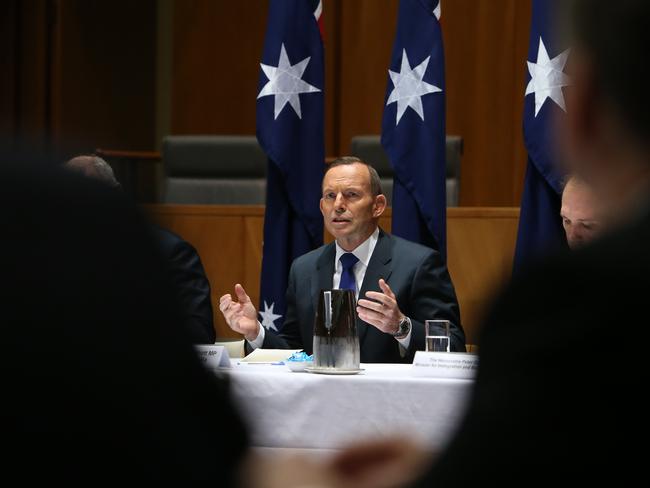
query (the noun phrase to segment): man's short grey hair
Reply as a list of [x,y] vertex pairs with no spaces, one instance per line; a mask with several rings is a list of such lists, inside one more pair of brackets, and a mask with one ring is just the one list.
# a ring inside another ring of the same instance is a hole
[[585,187],[589,187],[589,184],[583,180],[580,176],[571,173],[564,176],[560,181],[561,191],[563,195],[566,188],[571,182],[574,186]]
[[329,164],[325,171],[325,175],[331,169],[338,166],[357,164],[361,164],[367,167],[369,172],[371,193],[373,197],[383,194],[380,177],[375,169],[368,163],[355,156],[343,156],[336,159]]
[[103,159],[95,155],[83,155],[72,158],[65,163],[66,169],[80,173],[84,176],[98,180],[113,188],[120,188],[120,184],[115,177],[112,167]]

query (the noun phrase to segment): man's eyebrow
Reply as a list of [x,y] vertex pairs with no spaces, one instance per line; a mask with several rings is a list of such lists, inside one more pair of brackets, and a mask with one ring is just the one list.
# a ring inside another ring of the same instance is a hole
[[[353,190],[363,190],[363,185],[350,185],[342,188],[342,191]],[[331,187],[328,186],[323,188],[322,192],[329,191],[333,191],[335,190]]]

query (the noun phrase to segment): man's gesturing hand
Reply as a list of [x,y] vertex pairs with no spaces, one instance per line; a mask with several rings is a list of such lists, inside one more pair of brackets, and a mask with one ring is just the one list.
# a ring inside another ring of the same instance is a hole
[[246,293],[241,284],[235,284],[235,293],[238,301],[234,302],[230,294],[223,295],[220,299],[219,308],[223,315],[226,322],[232,330],[244,335],[247,341],[252,341],[259,335],[259,324],[257,320],[257,312],[249,297]]
[[357,313],[362,320],[376,327],[383,332],[388,333],[395,333],[399,328],[399,323],[404,317],[398,306],[396,298],[389,286],[383,279],[379,279],[379,286],[383,293],[370,291],[365,294],[368,299],[361,298],[358,300]]

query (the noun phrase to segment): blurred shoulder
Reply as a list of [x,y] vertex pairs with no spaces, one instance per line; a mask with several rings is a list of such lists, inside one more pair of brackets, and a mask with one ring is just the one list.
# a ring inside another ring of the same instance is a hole
[[171,231],[155,224],[151,224],[150,228],[154,238],[161,251],[166,255],[183,250],[195,251],[194,247],[188,242],[178,235]]

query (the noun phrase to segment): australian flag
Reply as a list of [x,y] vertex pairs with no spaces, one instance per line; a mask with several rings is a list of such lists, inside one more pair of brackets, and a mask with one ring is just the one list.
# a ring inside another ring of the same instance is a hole
[[554,17],[561,0],[533,0],[532,20],[528,61],[528,82],[525,93],[524,124],[524,139],[528,154],[528,160],[522,199],[514,267],[515,273],[529,262],[567,246],[560,215],[562,183],[563,175],[559,167],[559,157],[556,151],[557,145],[554,139],[555,125],[561,123],[566,110],[563,87],[569,85],[569,78],[563,74],[569,51],[558,42]]
[[395,172],[392,208],[392,234],[426,245],[446,254],[446,180],[445,145],[445,91],[444,54],[440,21],[440,0],[400,0],[397,30],[389,72],[382,126],[382,143],[388,155]]
[[323,2],[316,0],[271,0],[269,4],[268,22],[263,53],[257,101],[257,139],[268,157],[267,189],[260,298],[260,315],[263,326],[276,330],[281,328],[285,311],[285,296],[290,265],[295,258],[321,245],[323,240],[323,222],[319,207],[324,161],[324,59],[320,23]]

